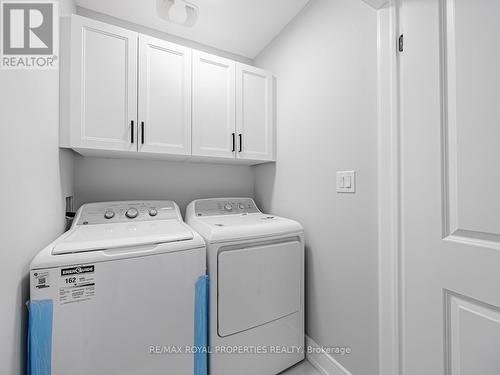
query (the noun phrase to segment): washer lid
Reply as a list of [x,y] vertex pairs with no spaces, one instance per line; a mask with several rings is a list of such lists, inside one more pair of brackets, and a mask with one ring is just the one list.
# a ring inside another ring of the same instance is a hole
[[158,243],[164,243],[189,240],[193,240],[193,232],[182,222],[178,220],[159,220],[157,221],[106,224],[86,225],[81,225],[67,232],[64,239],[56,244],[52,250],[52,255],[93,251],[98,250],[137,246]]
[[301,232],[304,228],[296,221],[275,216],[258,213],[253,214],[242,214],[222,216],[193,217],[188,220],[188,224],[204,237],[208,241],[212,243],[217,242],[223,242],[235,240],[274,236],[278,235]]

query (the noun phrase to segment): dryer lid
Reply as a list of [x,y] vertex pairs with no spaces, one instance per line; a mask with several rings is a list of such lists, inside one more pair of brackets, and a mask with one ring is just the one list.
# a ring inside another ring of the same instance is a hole
[[259,213],[252,214],[241,214],[221,216],[193,217],[187,222],[210,243],[231,241],[245,239],[260,238],[302,232],[303,230],[302,226],[296,221],[271,215]]
[[97,250],[121,248],[134,246],[192,240],[194,236],[189,227],[179,220],[160,220],[158,221],[105,224],[89,225],[82,225],[68,231],[63,239],[56,244],[52,250],[52,255],[93,251]]

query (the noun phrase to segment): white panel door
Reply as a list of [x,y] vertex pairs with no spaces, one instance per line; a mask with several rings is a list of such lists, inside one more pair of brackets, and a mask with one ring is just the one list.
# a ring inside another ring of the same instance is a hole
[[137,151],[137,138],[135,132],[137,117],[137,33],[124,29],[78,16],[72,16],[71,27],[71,73],[72,91],[71,106],[72,144],[76,147],[112,150]]
[[404,51],[400,56],[401,82],[402,212],[402,339],[402,375],[496,375],[500,373],[500,360],[498,354],[500,342],[500,146],[499,68],[500,64],[500,2],[496,0],[402,0],[401,25],[404,32]]
[[274,160],[274,140],[273,107],[273,78],[270,72],[250,66],[238,63],[236,67],[236,118],[237,124],[238,144],[237,157],[242,159],[263,160]]
[[191,154],[191,49],[148,36],[140,35],[139,42],[139,152],[149,152],[187,155]]
[[197,51],[193,51],[193,76],[192,141],[192,155],[197,156],[209,156],[229,158],[234,158],[236,147],[235,120],[235,62],[227,59]]

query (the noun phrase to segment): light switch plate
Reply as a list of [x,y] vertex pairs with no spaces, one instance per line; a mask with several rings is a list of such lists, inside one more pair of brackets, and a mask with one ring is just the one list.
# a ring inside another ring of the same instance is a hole
[[336,174],[336,191],[339,193],[355,193],[356,189],[355,190],[356,180],[356,175],[355,171],[338,171]]

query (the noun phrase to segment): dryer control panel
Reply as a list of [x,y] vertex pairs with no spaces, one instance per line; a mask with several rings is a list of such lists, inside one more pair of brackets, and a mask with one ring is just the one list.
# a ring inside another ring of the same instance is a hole
[[260,212],[252,198],[218,198],[216,199],[204,199],[195,201],[194,212],[195,210],[195,216],[209,216],[224,215],[239,214],[258,213]]
[[150,221],[175,219],[182,220],[178,207],[173,201],[125,201],[123,202],[107,202],[86,204],[81,207],[76,216],[75,221],[76,225],[85,225],[126,222],[135,221]]

